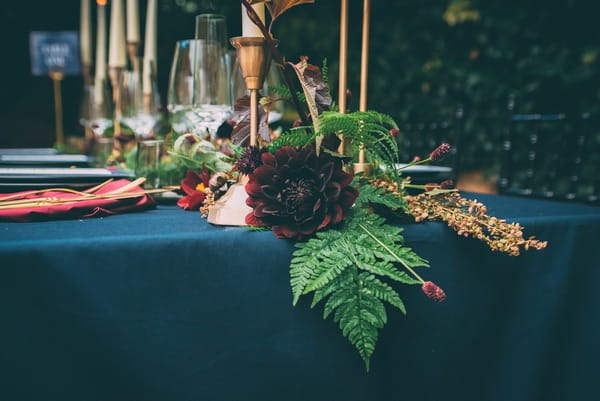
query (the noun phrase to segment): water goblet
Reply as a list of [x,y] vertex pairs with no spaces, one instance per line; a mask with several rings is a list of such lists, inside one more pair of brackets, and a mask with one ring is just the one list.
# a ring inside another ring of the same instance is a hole
[[214,139],[218,127],[231,115],[232,107],[231,74],[231,59],[227,47],[227,38],[225,16],[213,14],[202,14],[196,17],[196,48],[193,68],[194,70],[193,113],[190,113],[195,127],[195,132],[201,135],[207,131]]

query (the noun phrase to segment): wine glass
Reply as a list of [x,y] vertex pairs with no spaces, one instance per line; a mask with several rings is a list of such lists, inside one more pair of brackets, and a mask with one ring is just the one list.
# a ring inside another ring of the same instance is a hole
[[227,38],[225,16],[213,14],[202,14],[196,17],[196,45],[194,55],[194,70],[193,113],[190,113],[196,132],[201,135],[206,131],[214,138],[218,128],[225,120],[231,116],[232,106],[231,75],[231,59],[227,47]]
[[86,127],[90,128],[96,138],[102,137],[106,130],[113,125],[113,104],[108,84],[106,79],[96,79],[94,85],[87,85],[84,89],[84,94],[80,120],[80,124]]
[[159,118],[158,107],[158,99],[155,80],[153,78],[151,61],[145,59],[143,75],[136,71],[124,71],[122,75],[122,80],[120,88],[121,104],[121,110],[122,114],[121,121],[129,127],[133,132],[138,140],[147,139],[151,138],[155,136],[153,130]]
[[196,40],[181,40],[176,43],[170,74],[167,98],[167,109],[170,113],[172,130],[175,135],[192,132],[194,127],[188,116],[192,110],[193,101],[194,79],[194,71],[193,69],[195,57],[196,45]]

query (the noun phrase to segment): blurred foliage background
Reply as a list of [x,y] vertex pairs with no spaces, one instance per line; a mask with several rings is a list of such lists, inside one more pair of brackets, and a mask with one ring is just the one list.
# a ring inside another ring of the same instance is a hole
[[[564,112],[574,116],[584,112],[598,113],[600,106],[600,36],[594,2],[583,0],[480,1],[476,0],[403,0],[387,1],[373,0],[372,5],[369,107],[392,115],[399,123],[451,117],[459,104],[464,105],[464,135],[463,160],[468,168],[495,167],[499,156],[502,130],[508,118],[506,106],[508,95],[516,95],[518,112]],[[317,65],[326,57],[330,68],[332,92],[337,95],[339,0],[318,0],[314,3],[293,8],[276,22],[273,32],[281,41],[280,50],[289,60],[296,61],[300,55],[306,55]],[[227,15],[230,37],[240,34],[241,19],[240,4],[238,0],[159,0],[159,50],[158,75],[161,94],[165,97],[171,58],[176,40],[194,37],[194,15],[206,12],[215,12]],[[26,48],[26,35],[30,30],[78,29],[78,1],[40,2],[33,16],[29,2],[6,2],[1,6],[3,30],[10,31],[20,47]],[[19,49],[13,68],[3,63],[2,69],[10,68],[26,82],[28,101],[17,102],[20,108],[30,107],[38,98],[41,115],[31,116],[14,108],[14,95],[0,94],[0,118],[6,121],[17,116],[28,116],[22,120],[35,125],[35,118],[42,119],[36,126],[53,127],[51,104],[51,84],[43,79],[28,77],[26,53]],[[354,95],[350,102],[350,108],[357,108],[362,4],[361,0],[350,0],[350,89]],[[66,126],[76,133],[80,84],[66,82]],[[21,145],[25,137],[2,132],[0,145]],[[47,18],[58,11],[62,17]],[[28,18],[21,28],[14,25]],[[146,2],[141,1],[142,16]]]

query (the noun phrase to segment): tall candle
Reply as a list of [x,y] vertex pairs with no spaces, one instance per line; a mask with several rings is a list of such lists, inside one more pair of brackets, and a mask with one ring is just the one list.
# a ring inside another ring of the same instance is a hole
[[[242,36],[247,37],[263,37],[262,33],[258,26],[253,22],[247,14],[247,9],[242,4]],[[265,24],[265,7],[264,3],[253,4],[252,7],[259,17],[262,23]]]
[[80,19],[80,46],[81,60],[82,64],[87,66],[91,65],[91,27],[90,0],[81,0]]
[[361,59],[360,95],[359,110],[362,111],[367,111],[368,83],[368,72],[369,50],[369,40],[370,18],[370,0],[363,0],[363,19],[362,36]]
[[145,34],[143,72],[143,90],[144,94],[150,94],[152,90],[151,77],[153,72],[156,73],[157,63],[156,64],[157,44],[157,0],[149,0],[146,17],[146,25]]
[[97,27],[96,50],[96,59],[95,82],[95,100],[97,104],[103,104],[103,96],[104,80],[106,76],[106,15],[106,6],[98,4],[97,7]]
[[126,47],[124,23],[123,0],[113,0],[111,8],[110,30],[109,47],[109,55],[108,66],[113,67],[122,68],[126,66]]
[[134,43],[139,43],[140,39],[139,28],[139,0],[127,0],[127,7],[126,11],[127,15],[127,42]]

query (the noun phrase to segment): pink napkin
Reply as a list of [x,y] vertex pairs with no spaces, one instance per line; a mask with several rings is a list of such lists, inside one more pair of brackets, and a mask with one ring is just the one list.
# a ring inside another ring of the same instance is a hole
[[[151,196],[145,194],[138,197],[121,199],[95,199],[75,201],[71,203],[22,208],[0,209],[0,221],[16,221],[20,222],[97,217],[107,216],[121,213],[146,210],[155,207],[155,202]],[[50,191],[27,196],[19,199],[31,199],[53,197],[64,199],[78,198],[82,195],[69,193]],[[108,183],[93,194],[105,194],[116,190],[131,183],[127,180],[121,179]],[[140,192],[144,190],[137,186],[128,190],[125,194],[133,192]],[[0,198],[18,194],[0,194]]]

